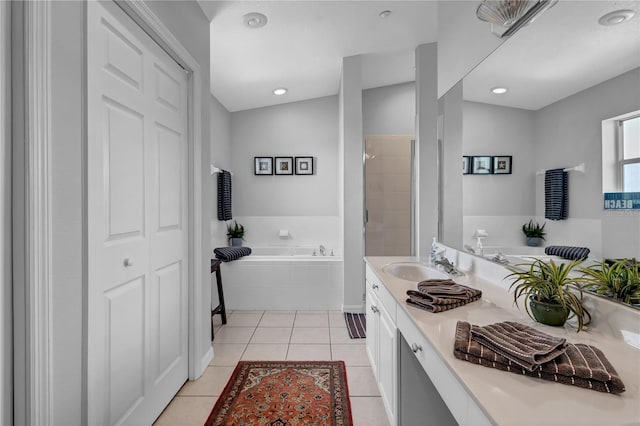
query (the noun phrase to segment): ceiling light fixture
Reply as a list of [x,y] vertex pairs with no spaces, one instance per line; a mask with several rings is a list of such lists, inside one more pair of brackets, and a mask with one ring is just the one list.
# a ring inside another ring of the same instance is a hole
[[390,16],[393,13],[389,10],[385,10],[379,13],[379,17],[382,19],[384,19]]
[[[500,38],[505,38],[510,36],[521,28],[535,20],[538,15],[555,5],[558,0],[483,0],[476,10],[476,16],[481,20],[492,24],[492,32]],[[500,34],[494,32],[493,24],[507,29]]]
[[632,10],[628,9],[623,9],[610,12],[600,17],[598,21],[600,25],[607,26],[611,26],[620,24],[634,17],[636,13]]
[[246,27],[253,29],[264,27],[268,21],[267,17],[263,14],[255,12],[251,12],[253,13],[248,13],[243,16],[243,22]]
[[503,87],[495,87],[491,89],[491,92],[495,94],[503,94],[507,92],[508,90],[507,88]]
[[280,87],[282,88],[277,88],[273,90],[273,93],[276,95],[280,96],[285,94],[289,91],[288,90],[287,88]]

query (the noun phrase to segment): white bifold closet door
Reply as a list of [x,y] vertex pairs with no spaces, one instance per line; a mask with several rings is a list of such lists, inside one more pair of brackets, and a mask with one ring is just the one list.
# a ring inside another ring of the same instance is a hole
[[187,78],[186,72],[113,2],[87,2],[88,24],[87,54],[88,114],[87,167],[88,234],[87,331],[87,376],[88,420],[90,424],[151,424],[188,378],[188,326],[187,311],[188,295]]

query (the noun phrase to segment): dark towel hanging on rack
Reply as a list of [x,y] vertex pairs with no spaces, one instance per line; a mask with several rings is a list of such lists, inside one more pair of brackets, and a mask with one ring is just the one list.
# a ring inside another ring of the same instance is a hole
[[565,220],[568,216],[568,173],[561,169],[554,169],[545,171],[545,218],[552,220]]
[[218,186],[218,220],[232,220],[232,181],[230,172],[222,169],[218,174],[217,182]]

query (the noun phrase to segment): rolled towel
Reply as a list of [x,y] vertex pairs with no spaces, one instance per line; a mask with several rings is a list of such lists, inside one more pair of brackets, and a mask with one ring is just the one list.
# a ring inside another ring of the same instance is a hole
[[500,354],[529,371],[533,371],[536,367],[557,357],[565,352],[567,346],[566,339],[552,336],[516,322],[502,322],[485,326],[471,326],[472,339]]
[[454,346],[454,354],[456,358],[491,368],[560,383],[608,393],[617,394],[625,392],[625,386],[615,369],[600,350],[593,346],[582,344],[568,344],[565,352],[552,360],[540,365],[533,371],[529,371],[512,362],[511,360],[484,346],[472,338],[471,331],[472,325],[463,321],[458,321],[456,331]]
[[252,251],[250,247],[220,247],[213,250],[216,258],[226,262],[232,261],[244,256],[250,255]]
[[590,252],[590,249],[585,247],[559,246],[552,245],[545,248],[545,254],[558,256],[570,260],[586,260]]

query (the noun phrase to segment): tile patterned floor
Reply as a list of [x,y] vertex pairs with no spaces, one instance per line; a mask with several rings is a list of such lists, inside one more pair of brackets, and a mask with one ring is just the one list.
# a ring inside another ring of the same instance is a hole
[[347,375],[354,425],[359,426],[388,426],[386,414],[367,358],[364,339],[349,339],[342,313],[335,311],[232,311],[227,314],[228,322],[222,327],[219,314],[214,317],[214,358],[203,375],[198,380],[186,383],[156,421],[154,425],[202,426],[239,360],[344,360],[347,367]]

